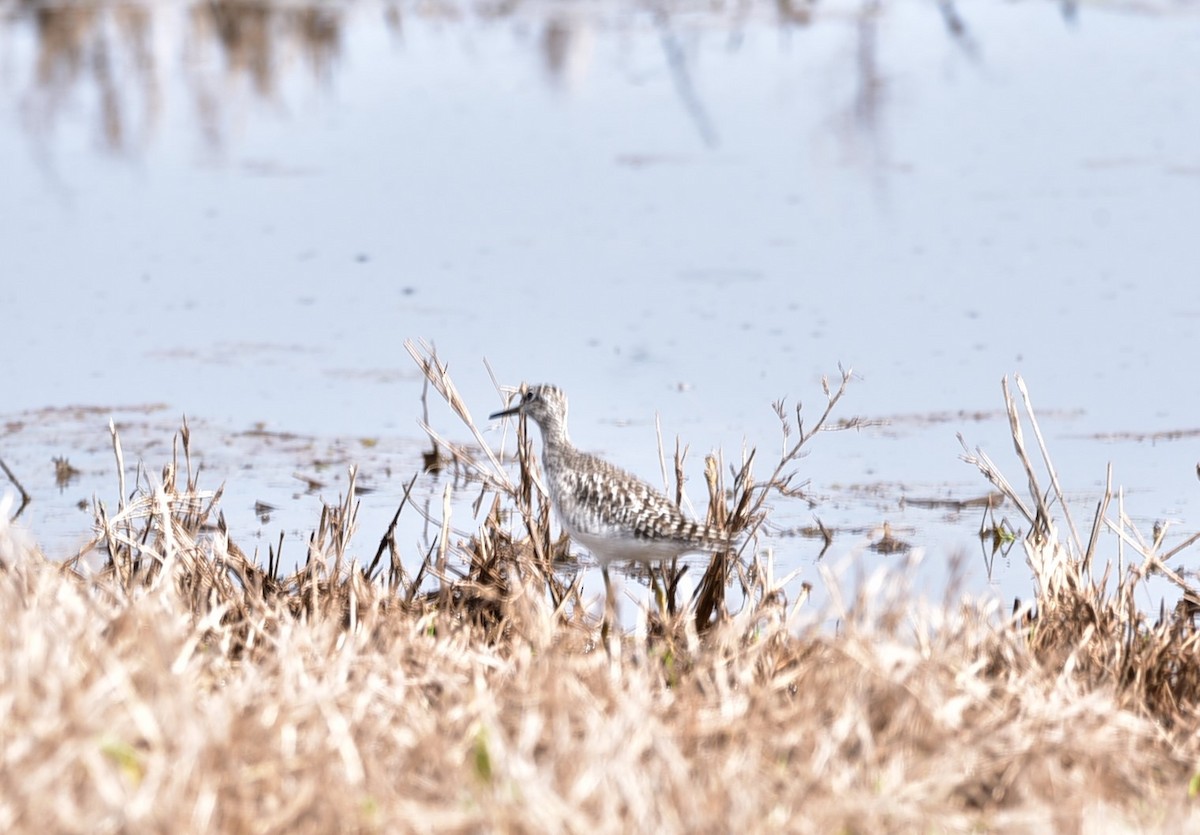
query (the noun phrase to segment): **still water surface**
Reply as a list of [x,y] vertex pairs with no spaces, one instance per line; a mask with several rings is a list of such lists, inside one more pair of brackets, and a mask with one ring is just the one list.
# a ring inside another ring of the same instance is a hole
[[[926,554],[921,582],[936,595],[953,555],[966,555],[971,588],[1028,597],[1030,584],[1017,550],[988,575],[976,535],[981,516],[923,502],[981,497],[988,486],[960,460],[956,433],[985,448],[1017,480],[1000,399],[1000,377],[1019,371],[1030,385],[1067,491],[1091,508],[1111,460],[1135,522],[1171,521],[1169,541],[1196,531],[1200,412],[1193,382],[1200,306],[1200,143],[1200,8],[1188,2],[1133,6],[1053,3],[711,4],[538,3],[532,4],[33,4],[0,1],[1,349],[5,358],[0,454],[35,497],[23,516],[50,554],[70,554],[87,536],[91,516],[77,505],[95,494],[116,503],[107,417],[124,426],[127,459],[160,470],[180,415],[187,414],[210,487],[228,479],[225,513],[248,551],[280,536],[297,559],[323,499],[335,501],[349,462],[363,466],[362,552],[371,553],[421,455],[421,383],[403,340],[432,338],[478,417],[499,406],[483,359],[504,383],[555,381],[571,395],[573,440],[660,484],[654,419],[689,446],[689,494],[700,505],[704,453],[758,446],[764,466],[781,442],[771,402],[784,397],[818,411],[821,376],[851,366],[857,377],[837,417],[860,415],[880,425],[819,438],[802,465],[813,503],[781,503],[773,519],[782,529],[822,522],[840,532],[824,561],[871,566],[890,559],[867,549],[882,522]],[[814,581],[819,543],[780,535],[764,543]],[[428,533],[415,513],[401,539],[415,559]],[[82,473],[57,486],[52,456],[66,457]],[[467,437],[436,404],[430,419],[441,433]],[[441,483],[430,477],[422,495],[441,496]],[[465,505],[454,524],[473,527]]]

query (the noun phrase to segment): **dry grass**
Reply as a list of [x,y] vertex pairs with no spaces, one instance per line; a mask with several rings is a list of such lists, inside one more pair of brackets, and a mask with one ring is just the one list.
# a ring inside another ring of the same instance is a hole
[[[1136,565],[1093,583],[1104,543],[1059,542],[1041,489],[1023,501],[981,453],[973,459],[1028,512],[1033,532],[1025,542],[1038,592],[1035,604],[1008,618],[993,605],[962,600],[935,607],[910,599],[902,574],[876,574],[840,605],[838,630],[802,624],[804,587],[775,575],[769,555],[747,553],[712,575],[723,586],[681,601],[670,569],[659,577],[661,607],[606,654],[578,586],[552,569],[557,549],[531,466],[513,483],[494,454],[441,442],[458,464],[476,474],[485,521],[470,542],[439,542],[413,577],[400,566],[389,537],[362,553],[355,548],[355,493],[325,510],[310,543],[307,564],[291,576],[249,563],[215,515],[216,498],[191,478],[185,426],[177,455],[155,487],[144,477],[112,513],[97,505],[97,544],[108,560],[99,574],[45,561],[19,530],[0,521],[0,832],[194,831],[847,832],[924,831],[1197,831],[1189,787],[1199,766],[1196,634],[1186,605],[1152,624],[1132,604],[1132,588],[1162,561],[1151,548]],[[758,487],[742,466],[728,495],[714,476],[709,512],[751,530],[768,510],[765,497],[791,487],[786,460]],[[433,356],[416,349],[433,382],[454,405],[454,387]],[[722,593],[731,581],[741,592],[736,610]],[[797,424],[793,440],[814,437]]]

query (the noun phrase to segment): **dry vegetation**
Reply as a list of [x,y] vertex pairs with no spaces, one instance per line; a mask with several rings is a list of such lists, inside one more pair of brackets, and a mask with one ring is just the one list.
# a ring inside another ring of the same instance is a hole
[[[158,485],[143,477],[112,512],[97,504],[97,550],[107,558],[102,572],[46,561],[18,528],[0,520],[0,832],[655,831],[850,832],[1194,830],[1200,676],[1192,609],[1187,602],[1151,621],[1133,605],[1132,592],[1151,571],[1165,571],[1160,542],[1145,544],[1103,504],[1087,541],[1057,534],[1052,505],[1026,452],[1016,403],[1009,399],[1015,439],[1027,465],[1031,496],[1021,497],[981,453],[971,457],[1028,518],[1025,543],[1037,601],[1010,616],[988,603],[923,604],[907,595],[902,574],[877,574],[839,604],[837,629],[805,611],[805,586],[776,576],[767,553],[722,556],[687,600],[670,568],[655,579],[661,606],[606,653],[576,579],[552,568],[558,550],[522,435],[520,478],[511,482],[493,451],[440,443],[456,462],[476,474],[485,521],[470,542],[439,542],[413,577],[401,565],[389,536],[361,551],[355,544],[355,493],[325,510],[310,542],[307,564],[290,576],[247,561],[216,514],[217,496],[198,487],[191,473],[186,426]],[[765,497],[792,489],[787,477],[801,448],[822,429],[846,379],[812,429],[793,422],[779,468],[756,486],[748,461],[726,494],[720,466],[710,466],[711,515],[751,530],[766,512]],[[435,358],[417,349],[428,376],[471,427],[470,417]],[[1109,526],[1141,557],[1127,568],[1106,556]],[[735,608],[723,594],[730,583],[741,591]]]

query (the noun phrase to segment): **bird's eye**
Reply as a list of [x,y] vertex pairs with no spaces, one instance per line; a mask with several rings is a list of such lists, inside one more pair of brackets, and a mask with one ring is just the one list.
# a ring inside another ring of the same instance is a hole
[[523,397],[523,402],[528,403],[532,402],[535,396],[533,391],[527,391]]

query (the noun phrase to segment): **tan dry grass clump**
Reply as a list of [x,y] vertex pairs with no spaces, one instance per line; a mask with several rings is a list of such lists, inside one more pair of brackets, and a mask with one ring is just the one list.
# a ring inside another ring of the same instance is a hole
[[282,601],[259,609],[265,627],[253,654],[237,653],[236,630],[219,622],[218,610],[198,614],[175,582],[123,596],[33,559],[0,576],[0,651],[6,672],[0,703],[0,827],[7,831],[585,831],[964,831],[980,827],[1017,832],[1048,825],[1065,832],[1124,822],[1162,828],[1183,816],[1189,752],[1151,721],[1119,707],[1110,690],[1087,690],[1068,677],[1048,675],[1029,659],[1016,632],[996,629],[994,613],[970,609],[941,621],[919,622],[872,610],[866,597],[838,635],[813,630],[797,638],[770,611],[738,616],[689,648],[628,639],[615,660],[584,645],[595,637],[556,623],[545,595],[529,593],[505,604],[513,628],[504,644],[490,643],[482,628],[363,600],[354,631],[332,616],[295,617]]
[[[428,560],[421,570],[441,578],[432,589],[382,559],[365,571],[353,560],[354,492],[324,513],[305,566],[288,578],[250,563],[220,526],[208,525],[214,501],[171,463],[160,487],[145,486],[111,515],[98,506],[99,545],[110,556],[106,570],[94,575],[46,561],[7,527],[0,530],[0,832],[240,832],[421,831],[607,832],[1178,831],[1198,823],[1186,793],[1197,762],[1196,692],[1179,690],[1169,722],[1145,689],[1130,688],[1127,679],[1045,651],[1049,634],[1076,648],[1066,629],[1037,630],[966,600],[931,608],[910,601],[902,574],[876,574],[842,607],[838,630],[798,623],[798,609],[766,556],[735,567],[746,603],[735,612],[723,603],[709,622],[678,601],[643,634],[624,635],[611,657],[599,645],[599,623],[578,605],[578,584],[557,580],[532,540],[514,543],[492,512],[476,537]],[[1046,623],[1054,604],[1042,600],[1037,622]]]
[[[1023,381],[1018,377],[1016,381],[1039,452],[1035,456],[1026,442],[1020,410],[1005,378],[1003,386],[1014,445],[1029,486],[1029,497],[1023,497],[981,450],[964,456],[1004,493],[1030,525],[1022,544],[1034,579],[1035,599],[1020,611],[1031,653],[1043,665],[1090,687],[1113,690],[1118,703],[1171,729],[1196,730],[1200,716],[1200,635],[1195,626],[1200,608],[1200,591],[1187,577],[1200,573],[1174,570],[1166,563],[1200,540],[1199,533],[1168,549],[1164,529],[1147,539],[1123,512],[1121,491],[1113,490],[1111,466],[1105,491],[1093,514],[1087,539],[1082,538],[1052,462]],[[1178,601],[1168,610],[1164,602],[1155,618],[1139,608],[1135,599],[1151,577],[1160,577],[1173,587]],[[1106,530],[1117,536],[1116,555],[1100,560]],[[1119,508],[1115,520],[1109,513],[1114,498]],[[1192,787],[1193,796],[1200,791],[1199,780]],[[1057,533],[1063,525],[1069,531],[1065,537]]]

